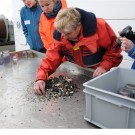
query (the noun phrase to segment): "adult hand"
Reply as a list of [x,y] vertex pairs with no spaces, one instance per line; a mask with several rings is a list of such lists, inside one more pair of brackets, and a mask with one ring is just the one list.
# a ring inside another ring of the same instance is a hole
[[134,44],[132,41],[124,37],[121,37],[120,39],[122,44],[121,45],[121,49],[126,52],[128,53],[128,52],[133,48]]
[[97,67],[93,74],[93,77],[96,77],[106,72],[106,71],[103,67],[99,66],[100,67]]
[[46,94],[45,93],[45,85],[46,85],[45,81],[41,80],[37,80],[39,81],[35,82],[34,86],[34,90],[35,94],[40,95]]

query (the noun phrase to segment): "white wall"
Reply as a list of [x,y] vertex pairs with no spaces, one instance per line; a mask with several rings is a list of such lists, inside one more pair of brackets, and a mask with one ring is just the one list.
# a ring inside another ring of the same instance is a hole
[[16,51],[24,50],[29,49],[29,45],[27,43],[26,45],[26,40],[23,33],[21,24],[20,19],[20,10],[23,5],[24,7],[24,2],[23,4],[22,0],[12,0],[13,10],[13,20],[14,26],[15,40],[15,47]]
[[12,1],[10,0],[1,0],[0,3],[0,15],[4,15],[6,19],[7,18],[9,18],[7,19],[11,21],[13,17],[12,14]]
[[135,0],[67,0],[68,6],[73,7],[71,6],[75,7],[79,7],[84,9],[88,11],[94,12],[97,16],[98,17],[102,17],[106,19],[121,19],[125,18],[129,19],[133,18],[135,19],[134,13],[135,13],[134,7],[135,3]]
[[135,31],[135,0],[67,0],[68,6],[71,7],[78,7],[94,13],[95,13],[97,17],[102,18],[104,18],[112,27],[116,33],[117,34],[118,34],[118,30],[120,30],[124,28],[125,26],[130,25],[132,26]]

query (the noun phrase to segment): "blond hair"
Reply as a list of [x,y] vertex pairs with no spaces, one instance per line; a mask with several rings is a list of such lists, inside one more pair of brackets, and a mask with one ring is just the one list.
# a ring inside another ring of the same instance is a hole
[[60,11],[59,12],[55,20],[54,25],[55,27],[58,31],[63,32],[66,30],[75,30],[80,23],[80,21],[81,17],[79,12],[74,8],[68,8],[64,9]]

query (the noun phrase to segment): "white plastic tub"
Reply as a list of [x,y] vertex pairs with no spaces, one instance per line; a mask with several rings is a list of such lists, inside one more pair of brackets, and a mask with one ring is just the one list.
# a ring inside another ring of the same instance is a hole
[[117,68],[113,70],[106,73],[87,82],[83,84],[85,87],[84,91],[85,95],[86,103],[86,113],[84,119],[102,128],[135,128],[135,99],[127,97],[117,94],[119,88],[123,87],[128,83],[130,83],[135,84],[135,70],[121,68]]

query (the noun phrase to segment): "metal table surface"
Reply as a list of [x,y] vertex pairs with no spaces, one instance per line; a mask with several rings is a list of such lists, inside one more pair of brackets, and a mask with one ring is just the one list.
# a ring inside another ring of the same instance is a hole
[[40,54],[38,53],[37,57],[24,59],[19,60],[18,65],[11,65],[0,69],[0,128],[84,128],[82,129],[91,128],[99,128],[84,120],[85,108],[85,95],[83,91],[84,87],[81,85],[85,82],[91,79],[92,71],[88,71],[74,64],[67,62],[63,63],[56,71],[53,75],[55,76],[60,75],[65,75],[70,76],[77,85],[79,87],[79,91],[70,97],[61,97],[57,99],[52,99],[48,101],[42,96],[40,97],[34,94],[33,89],[33,84],[35,80],[35,76],[38,68],[40,64],[41,60]]

